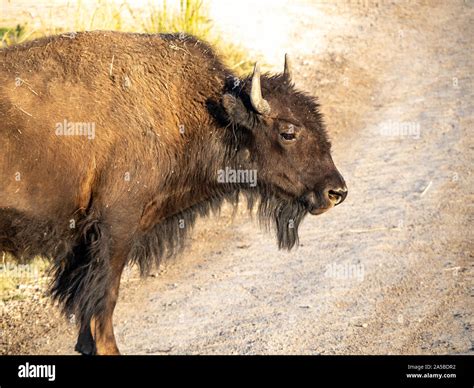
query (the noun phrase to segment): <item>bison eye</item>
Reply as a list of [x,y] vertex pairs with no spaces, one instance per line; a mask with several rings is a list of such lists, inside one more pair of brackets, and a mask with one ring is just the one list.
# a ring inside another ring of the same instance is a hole
[[282,132],[284,133],[280,133],[281,138],[286,142],[291,142],[295,140],[296,138],[295,133],[293,132]]

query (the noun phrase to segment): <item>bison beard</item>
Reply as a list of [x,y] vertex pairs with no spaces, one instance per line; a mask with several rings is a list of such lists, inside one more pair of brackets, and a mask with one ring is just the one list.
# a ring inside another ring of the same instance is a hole
[[306,206],[300,200],[284,200],[275,196],[264,192],[261,197],[258,212],[260,222],[267,226],[267,228],[274,228],[276,232],[279,248],[289,250],[299,243],[298,232],[299,224],[308,212]]
[[279,248],[285,248],[289,250],[299,243],[298,234],[298,230],[300,222],[307,213],[306,207],[300,201],[293,201],[291,202],[287,202],[279,203],[277,207],[274,208],[274,217],[277,233]]

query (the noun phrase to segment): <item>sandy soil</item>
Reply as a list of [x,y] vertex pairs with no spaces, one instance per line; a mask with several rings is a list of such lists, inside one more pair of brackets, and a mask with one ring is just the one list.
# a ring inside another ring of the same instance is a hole
[[[303,2],[286,7],[287,43],[269,46],[265,55],[278,70],[285,50],[293,53],[297,84],[319,97],[334,144],[333,156],[349,187],[349,196],[343,205],[322,216],[306,218],[301,229],[301,248],[290,253],[277,251],[274,237],[260,230],[243,210],[233,220],[227,208],[220,216],[200,221],[185,253],[143,281],[131,270],[126,272],[115,317],[117,341],[124,354],[474,354],[473,197],[473,70],[474,2],[425,2],[421,4],[360,1],[334,4]],[[41,289],[30,292],[35,298],[3,304],[1,353],[73,354],[75,326],[61,318],[56,308],[41,297]],[[279,2],[275,9],[258,9],[260,18],[281,15],[284,3]]]

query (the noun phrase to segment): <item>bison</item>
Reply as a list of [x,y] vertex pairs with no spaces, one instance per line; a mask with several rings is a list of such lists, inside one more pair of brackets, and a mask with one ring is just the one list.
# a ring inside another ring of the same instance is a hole
[[341,203],[347,196],[346,184],[331,159],[330,145],[316,99],[294,87],[288,56],[282,74],[261,74],[258,62],[248,77],[240,78],[227,67],[208,44],[192,36],[181,34],[141,34],[97,31],[50,36],[0,50],[0,250],[24,262],[39,254],[52,260],[50,293],[68,315],[75,314],[79,332],[75,349],[82,354],[118,354],[112,322],[122,271],[127,264],[137,264],[144,275],[164,257],[175,254],[198,216],[205,216],[227,201],[235,205],[243,197],[264,223],[275,228],[280,249],[291,249],[298,241],[298,225],[307,213],[317,215]]

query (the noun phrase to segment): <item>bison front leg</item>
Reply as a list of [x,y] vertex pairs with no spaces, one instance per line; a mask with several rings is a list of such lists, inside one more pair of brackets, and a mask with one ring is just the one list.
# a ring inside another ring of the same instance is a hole
[[90,323],[91,333],[95,343],[95,354],[100,355],[119,355],[120,353],[116,343],[113,326],[113,314],[116,304],[118,298],[121,276],[125,262],[125,260],[120,257],[113,263],[111,282],[109,291],[106,296],[106,307],[104,313],[99,317],[93,317]]
[[103,297],[105,307],[101,314],[93,316],[90,320],[82,325],[79,333],[75,350],[86,355],[119,355],[120,353],[116,343],[113,326],[113,314],[116,304],[118,298],[121,276],[126,260],[124,256],[118,256],[111,264],[111,271],[109,279],[109,285],[106,293]]
[[127,259],[127,239],[112,236],[106,224],[94,219],[87,219],[82,228],[81,239],[67,256],[58,258],[55,264],[54,282],[51,289],[53,297],[62,303],[66,315],[74,314],[80,328],[76,350],[83,354],[118,354],[118,350],[115,340],[112,323],[112,316],[118,296],[121,275]]

